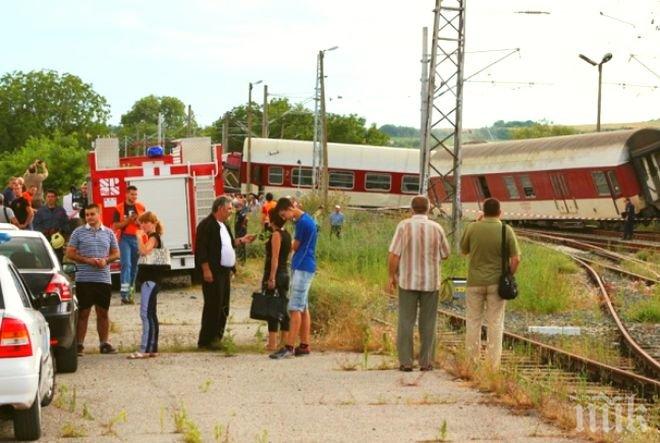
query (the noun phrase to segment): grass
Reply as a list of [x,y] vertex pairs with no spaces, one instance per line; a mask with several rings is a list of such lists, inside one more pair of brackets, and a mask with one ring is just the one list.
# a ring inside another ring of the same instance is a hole
[[660,285],[656,285],[652,294],[646,299],[634,303],[626,307],[624,314],[625,318],[631,321],[637,322],[654,323],[660,323]]
[[60,431],[60,438],[79,438],[86,437],[87,435],[86,431],[82,428],[71,423],[67,422],[62,427]]

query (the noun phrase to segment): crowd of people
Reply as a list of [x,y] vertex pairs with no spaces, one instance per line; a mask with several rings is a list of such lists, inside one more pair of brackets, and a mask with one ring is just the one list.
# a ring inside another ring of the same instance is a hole
[[[128,185],[124,198],[115,208],[111,228],[102,224],[100,205],[88,203],[86,184],[64,198],[68,210],[59,204],[57,191],[42,186],[48,175],[47,163],[38,160],[29,166],[22,177],[12,177],[0,197],[0,222],[11,223],[22,229],[37,229],[48,238],[62,262],[66,245],[66,257],[77,264],[75,279],[79,309],[77,336],[78,353],[83,356],[90,309],[95,308],[100,352],[107,355],[118,352],[109,339],[111,287],[110,262],[120,260],[120,298],[122,304],[135,304],[135,287],[139,288],[142,334],[138,351],[128,355],[132,359],[151,358],[158,354],[159,326],[157,312],[157,301],[164,269],[170,265],[148,257],[162,256],[164,227],[157,215],[138,201],[138,188]],[[300,202],[289,196],[276,199],[270,194],[231,194],[219,197],[213,203],[210,214],[196,227],[195,265],[202,279],[203,308],[197,346],[206,350],[220,349],[229,315],[232,274],[236,272],[236,265],[246,261],[246,246],[258,237],[247,232],[250,213],[258,214],[260,238],[264,240],[264,268],[260,285],[263,292],[275,293],[284,301],[286,313],[279,319],[268,321],[268,337],[266,345],[272,359],[308,355],[311,351],[309,293],[316,271],[316,248],[323,208],[311,215],[305,212]],[[413,371],[413,327],[418,323],[421,348],[418,354],[419,369],[423,371],[431,370],[435,361],[436,315],[441,277],[441,261],[449,258],[450,248],[442,226],[429,218],[430,201],[424,196],[415,196],[411,202],[412,216],[399,223],[390,244],[388,262],[390,291],[398,290],[397,348],[401,371]],[[481,325],[485,319],[488,326],[486,362],[495,368],[500,367],[505,301],[498,294],[498,283],[502,274],[503,246],[507,252],[508,268],[514,274],[520,262],[520,251],[515,234],[509,226],[502,227],[499,201],[490,197],[483,202],[483,214],[465,229],[460,244],[461,252],[469,257],[466,303],[466,355],[474,362],[478,361],[481,348]],[[345,216],[337,204],[329,216],[330,236],[340,239]],[[286,223],[294,224],[292,237]],[[233,213],[233,230],[228,223]]]

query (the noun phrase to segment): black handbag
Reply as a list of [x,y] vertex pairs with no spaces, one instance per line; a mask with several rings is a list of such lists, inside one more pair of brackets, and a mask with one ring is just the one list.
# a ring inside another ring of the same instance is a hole
[[515,299],[518,295],[518,289],[516,280],[510,270],[508,249],[506,239],[506,225],[502,222],[502,244],[501,248],[502,266],[502,272],[498,286],[498,294],[502,299],[509,300]]
[[286,306],[284,306],[285,299],[278,294],[277,290],[273,291],[266,291],[254,292],[252,295],[252,301],[250,311],[250,318],[257,320],[272,321],[282,321],[286,314]]

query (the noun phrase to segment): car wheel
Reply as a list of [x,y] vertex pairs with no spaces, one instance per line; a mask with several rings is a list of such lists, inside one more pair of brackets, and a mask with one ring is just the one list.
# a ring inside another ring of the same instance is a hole
[[77,343],[77,339],[75,336],[69,348],[57,348],[56,353],[56,364],[57,372],[62,373],[71,373],[76,372],[78,364]]
[[38,387],[35,399],[31,407],[25,410],[15,410],[13,419],[14,425],[14,434],[16,439],[20,441],[29,441],[38,440],[41,435],[41,406],[39,389]]
[[51,350],[50,357],[52,364],[52,368],[50,372],[50,378],[46,387],[47,391],[44,396],[44,397],[41,401],[41,407],[47,406],[51,403],[54,397],[56,388],[56,378],[55,380],[56,365],[55,356],[53,350]]

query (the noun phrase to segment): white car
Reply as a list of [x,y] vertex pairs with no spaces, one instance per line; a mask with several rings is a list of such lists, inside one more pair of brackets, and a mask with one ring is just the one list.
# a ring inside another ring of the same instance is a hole
[[54,297],[58,294],[44,295],[41,300],[34,298],[17,270],[9,259],[0,255],[0,411],[13,416],[15,438],[19,440],[37,440],[41,434],[41,407],[49,404],[53,399],[55,388],[55,375],[53,359],[50,344],[50,334],[48,324],[43,315],[33,306],[45,302],[45,297]]

